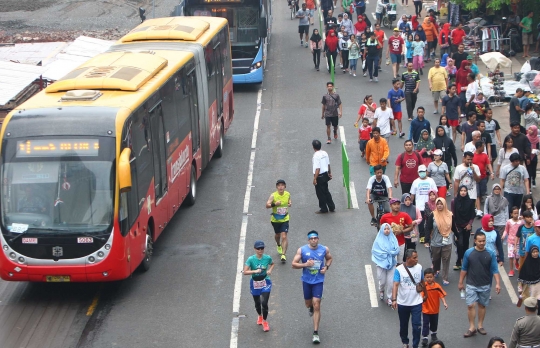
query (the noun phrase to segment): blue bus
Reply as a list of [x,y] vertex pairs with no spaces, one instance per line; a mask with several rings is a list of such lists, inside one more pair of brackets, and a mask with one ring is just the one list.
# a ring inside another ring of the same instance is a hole
[[262,83],[267,56],[267,48],[270,41],[272,22],[272,13],[271,0],[184,0],[183,14],[187,16],[203,16],[222,17],[228,19],[232,55],[233,77],[233,83],[237,84],[256,83]]

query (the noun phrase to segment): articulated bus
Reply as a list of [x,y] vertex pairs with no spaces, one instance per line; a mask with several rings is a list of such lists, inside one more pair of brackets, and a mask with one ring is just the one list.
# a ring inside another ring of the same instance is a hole
[[144,270],[149,269],[154,243],[182,204],[193,205],[196,198],[196,183],[212,157],[221,157],[223,152],[223,138],[233,119],[232,70],[228,22],[222,18],[196,17],[171,17],[145,21],[126,35],[108,51],[93,58],[54,83],[9,114],[3,124],[1,132],[1,162],[2,166],[0,275],[3,280],[45,282],[85,282],[118,280],[126,278],[139,267]]
[[253,83],[262,83],[267,56],[267,47],[270,41],[272,22],[272,0],[185,0],[183,13],[187,16],[201,16],[222,17],[228,19],[232,52],[233,80],[234,84]]

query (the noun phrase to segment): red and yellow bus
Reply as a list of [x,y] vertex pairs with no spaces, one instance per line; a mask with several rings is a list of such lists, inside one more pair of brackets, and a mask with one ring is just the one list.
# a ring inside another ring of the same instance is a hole
[[144,271],[150,267],[153,242],[158,238],[181,205],[195,203],[197,181],[212,157],[221,157],[223,152],[223,138],[233,119],[233,100],[231,55],[227,20],[222,18],[196,17],[172,17],[147,20],[126,35],[108,51],[91,59],[10,113],[1,127],[1,158],[2,162],[0,278],[11,281],[68,282],[112,281],[126,278],[140,266]]

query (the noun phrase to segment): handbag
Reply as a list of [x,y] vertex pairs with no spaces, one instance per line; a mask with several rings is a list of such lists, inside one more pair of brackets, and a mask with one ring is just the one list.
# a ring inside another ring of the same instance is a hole
[[408,269],[408,268],[405,264],[403,265],[405,269],[409,275],[412,282],[416,287],[416,288],[417,293],[421,293],[423,290],[426,297],[427,297],[427,291],[424,291],[424,287],[425,286],[421,283],[416,283],[412,275]]

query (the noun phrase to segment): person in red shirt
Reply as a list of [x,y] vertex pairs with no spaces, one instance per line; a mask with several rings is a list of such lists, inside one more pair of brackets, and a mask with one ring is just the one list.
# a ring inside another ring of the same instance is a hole
[[381,29],[380,24],[376,24],[374,32],[376,36],[378,42],[379,58],[379,68],[380,72],[382,70],[381,66],[384,41],[385,34],[383,30]]
[[488,155],[484,151],[485,144],[481,141],[477,141],[475,144],[476,150],[474,154],[473,160],[473,164],[475,164],[479,167],[480,173],[480,180],[477,184],[477,190],[476,209],[482,211],[481,202],[481,198],[487,194],[488,172],[492,181],[494,178],[494,174],[490,159]]
[[391,225],[392,231],[397,238],[400,251],[397,257],[398,266],[400,265],[404,255],[405,242],[404,233],[410,232],[413,228],[412,219],[409,215],[405,213],[400,211],[401,203],[400,199],[393,198],[389,201],[391,208],[391,212],[385,214],[381,217],[380,224],[387,223]]
[[369,119],[365,116],[362,121],[362,125],[361,125],[358,130],[359,136],[358,144],[359,142],[359,148],[361,152],[361,157],[364,158],[365,156],[365,150],[367,142],[371,139],[371,136],[372,128],[369,123]]
[[404,41],[400,34],[399,28],[394,28],[393,32],[393,36],[388,39],[388,49],[386,55],[387,61],[390,56],[392,64],[394,77],[395,80],[399,76],[398,71],[399,73],[399,67],[401,63],[401,59],[403,52]]
[[394,178],[394,187],[398,187],[400,184],[402,193],[410,193],[411,188],[412,184],[417,177],[418,179],[418,167],[423,163],[421,157],[419,153],[413,150],[413,142],[410,140],[406,140],[404,143],[405,152],[404,152],[398,156],[395,163],[396,167]]
[[463,29],[462,23],[458,23],[458,26],[453,30],[452,30],[450,35],[452,44],[452,48],[451,52],[453,53],[458,51],[458,46],[463,43],[463,39],[466,35],[465,31]]

